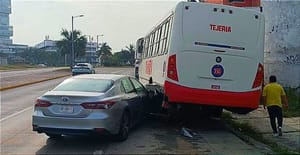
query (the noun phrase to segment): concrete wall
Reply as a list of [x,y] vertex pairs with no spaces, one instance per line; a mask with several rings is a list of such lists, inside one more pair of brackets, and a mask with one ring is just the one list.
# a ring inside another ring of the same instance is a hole
[[265,16],[266,20],[265,57],[265,79],[267,82],[270,75],[277,75],[279,83],[286,87],[296,87],[300,86],[300,1],[298,0],[289,1],[285,0],[278,0],[274,1],[267,0],[269,1],[262,1],[263,9]]

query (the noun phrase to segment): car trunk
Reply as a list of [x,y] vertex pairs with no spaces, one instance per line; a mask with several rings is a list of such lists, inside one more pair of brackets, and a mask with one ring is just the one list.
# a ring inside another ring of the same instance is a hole
[[91,102],[93,101],[100,100],[104,97],[104,93],[84,92],[64,91],[53,91],[46,93],[43,97],[44,100],[50,101],[52,105],[47,108],[43,108],[42,112],[43,111],[44,115],[48,116],[61,117],[70,117],[74,118],[75,117],[82,118],[88,116],[92,111],[93,110],[88,110],[83,108],[80,104],[87,102]]

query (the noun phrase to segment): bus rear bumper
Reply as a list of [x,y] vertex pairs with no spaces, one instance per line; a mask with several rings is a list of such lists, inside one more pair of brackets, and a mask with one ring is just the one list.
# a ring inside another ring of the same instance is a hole
[[200,89],[190,88],[172,83],[168,81],[166,81],[164,85],[165,90],[165,94],[168,98],[168,102],[181,103],[187,103],[216,106],[229,107],[244,108],[257,109],[260,101],[261,92],[260,90],[244,92],[232,92],[222,91],[212,90]]

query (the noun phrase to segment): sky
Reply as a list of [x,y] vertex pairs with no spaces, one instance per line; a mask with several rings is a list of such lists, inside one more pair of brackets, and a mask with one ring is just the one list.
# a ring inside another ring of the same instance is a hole
[[13,27],[13,42],[16,44],[23,44],[33,46],[44,40],[45,36],[49,36],[50,40],[57,40],[62,39],[60,32],[64,29],[71,31],[72,16],[85,15],[82,17],[74,18],[74,29],[79,30],[85,35],[93,37],[93,41],[96,41],[96,36],[99,35],[99,43],[106,42],[112,48],[112,52],[117,52],[125,48],[131,44],[135,44],[137,39],[147,34],[162,18],[166,16],[169,11],[181,0],[110,0],[12,0],[12,13],[10,16],[10,23]]

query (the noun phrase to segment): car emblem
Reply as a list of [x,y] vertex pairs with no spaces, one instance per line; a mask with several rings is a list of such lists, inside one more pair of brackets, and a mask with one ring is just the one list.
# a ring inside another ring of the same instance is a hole
[[64,102],[68,102],[69,100],[69,98],[67,97],[62,97],[62,101]]

